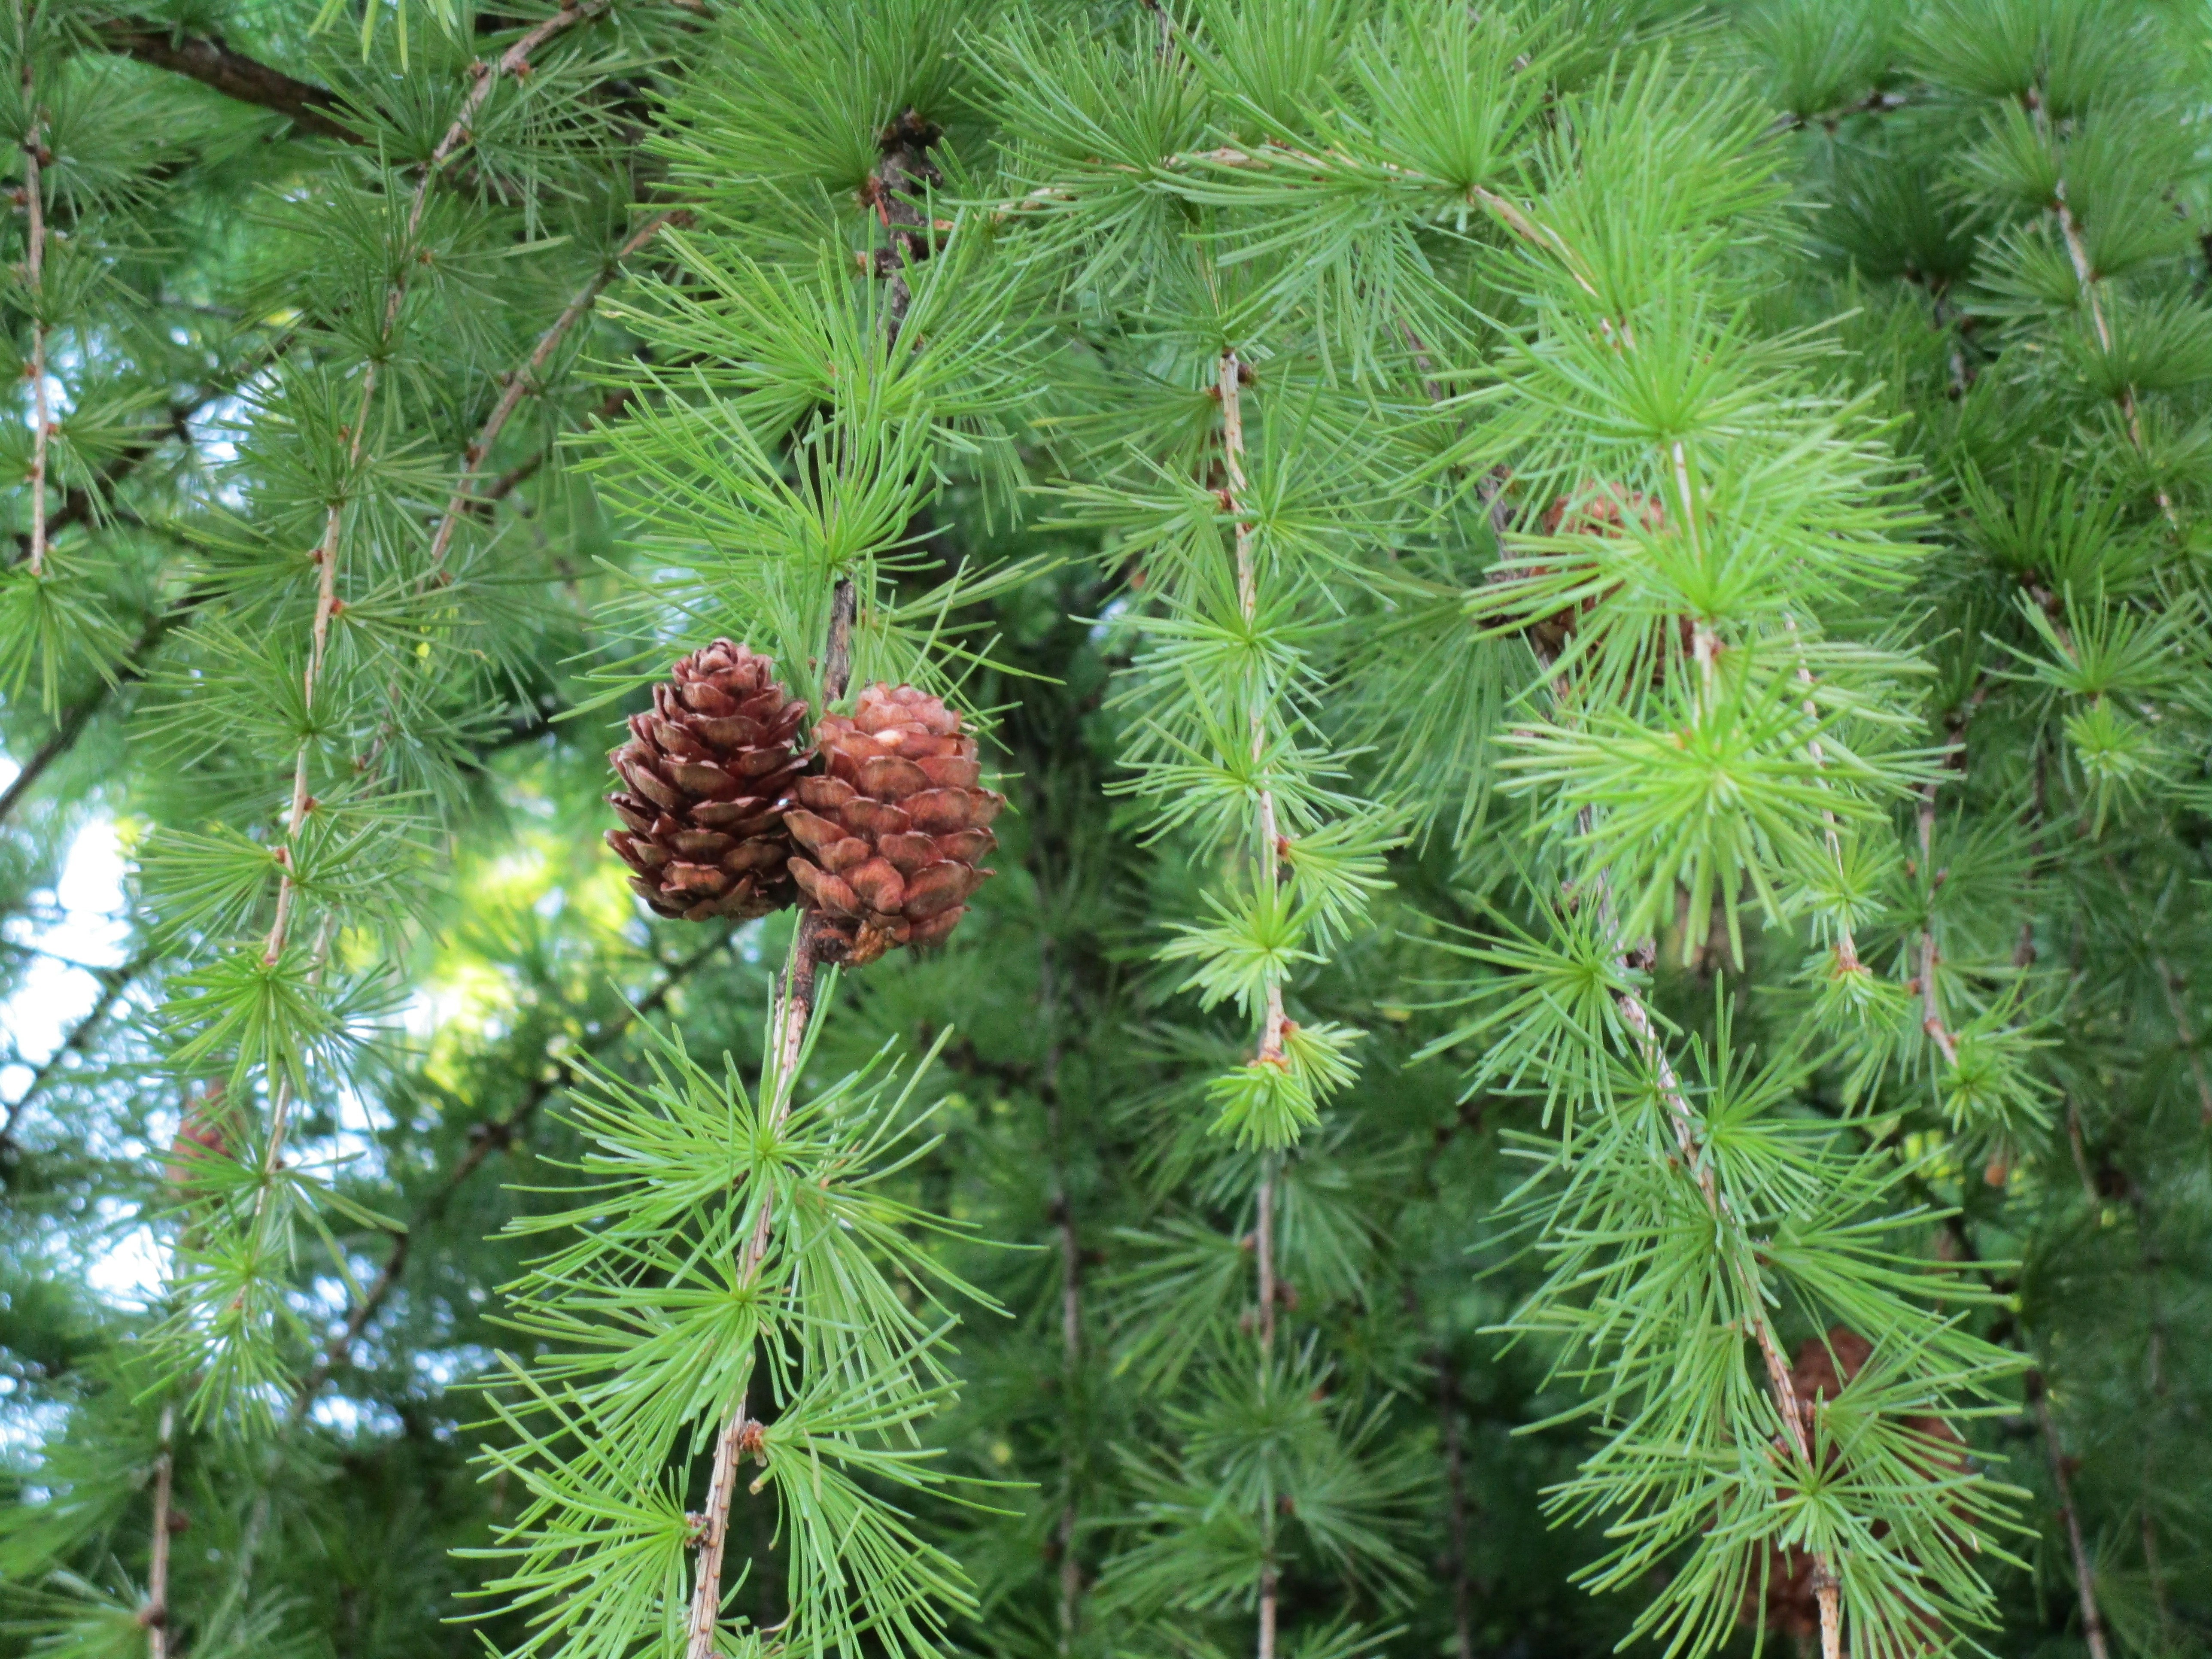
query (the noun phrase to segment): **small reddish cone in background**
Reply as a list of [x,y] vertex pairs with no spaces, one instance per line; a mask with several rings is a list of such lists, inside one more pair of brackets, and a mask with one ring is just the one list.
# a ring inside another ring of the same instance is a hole
[[230,1149],[222,1115],[222,1087],[213,1085],[204,1097],[186,1105],[179,1128],[167,1155],[166,1174],[169,1183],[181,1192],[193,1184],[204,1159],[229,1157]]
[[[1623,496],[1607,493],[1596,495],[1577,503],[1564,496],[1556,499],[1542,517],[1540,526],[1544,535],[1618,536],[1626,529],[1631,513],[1647,532],[1656,532],[1665,526],[1663,506],[1656,498],[1631,490]],[[1601,596],[1592,594],[1557,612],[1531,622],[1526,629],[1532,644],[1547,661],[1561,654],[1581,619],[1595,611]]]
[[809,757],[793,744],[808,708],[774,679],[774,663],[725,638],[673,664],[672,678],[654,687],[653,710],[630,717],[631,740],[609,755],[627,790],[606,798],[629,828],[608,832],[606,841],[635,872],[630,884],[659,915],[702,921],[720,916],[745,921],[785,907],[795,897],[785,864],[792,848],[782,826],[792,781]]
[[807,906],[825,919],[829,958],[864,965],[898,945],[926,946],[943,941],[964,912],[965,901],[990,874],[977,864],[997,843],[988,825],[1004,805],[1004,797],[978,785],[977,744],[941,700],[911,685],[866,687],[853,716],[825,715],[815,733],[826,770],[798,780],[799,801],[785,820],[798,848],[788,866]]
[[[1763,1601],[1758,1568],[1745,1589],[1741,1620],[1808,1643],[1819,1637],[1820,1628],[1814,1556],[1808,1552],[1784,1548],[1767,1552]],[[1819,1405],[1841,1393],[1872,1358],[1874,1345],[1845,1326],[1832,1327],[1825,1340],[1809,1339],[1799,1346],[1790,1374],[1791,1390],[1809,1442],[1814,1440],[1814,1413]],[[1964,1444],[1948,1424],[1940,1418],[1917,1414],[1902,1419],[1905,1427],[1933,1445],[1923,1446],[1924,1468],[1931,1478],[1959,1473]],[[1831,1443],[1827,1456],[1831,1467],[1840,1455]],[[1931,1626],[1929,1651],[1938,1646]],[[1958,1454],[1939,1449],[1939,1446],[1960,1448]]]

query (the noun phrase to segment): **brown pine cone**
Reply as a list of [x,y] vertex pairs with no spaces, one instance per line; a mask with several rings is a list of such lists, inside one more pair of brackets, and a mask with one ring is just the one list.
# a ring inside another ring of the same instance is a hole
[[[1765,1549],[1764,1595],[1757,1571],[1745,1587],[1741,1621],[1808,1642],[1820,1632],[1815,1557],[1796,1548]],[[1820,1404],[1839,1394],[1872,1358],[1874,1345],[1845,1326],[1832,1327],[1825,1339],[1811,1338],[1800,1344],[1790,1376],[1792,1395],[1809,1443],[1815,1439],[1814,1416]],[[1926,1442],[1918,1456],[1930,1479],[1955,1475],[1963,1470],[1964,1443],[1948,1423],[1937,1416],[1915,1415],[1903,1419],[1904,1426]],[[1826,1458],[1832,1468],[1839,1460],[1837,1449],[1830,1443]],[[1877,1522],[1875,1535],[1886,1534],[1888,1528]]]
[[[1598,494],[1577,503],[1564,496],[1558,498],[1541,517],[1540,528],[1545,536],[1617,536],[1622,534],[1630,523],[1623,507],[1648,532],[1656,532],[1665,526],[1662,504],[1656,498],[1632,490],[1623,498],[1611,494]],[[1534,619],[1527,627],[1527,635],[1539,655],[1547,663],[1560,655],[1580,622],[1595,610],[1601,596],[1592,594],[1550,615]],[[1530,569],[1529,577],[1550,572],[1547,567]]]
[[660,915],[702,921],[721,916],[744,921],[786,907],[796,896],[785,866],[792,848],[782,823],[791,782],[810,757],[793,744],[808,705],[789,698],[774,676],[772,661],[724,638],[674,664],[672,680],[655,686],[653,711],[630,717],[631,740],[609,755],[628,790],[606,798],[629,828],[608,832],[605,840],[635,872],[629,884]]
[[788,865],[806,906],[823,918],[825,958],[863,965],[898,945],[926,946],[943,941],[964,912],[964,902],[992,872],[976,865],[997,843],[988,826],[1004,805],[1004,797],[980,786],[976,743],[963,733],[960,715],[914,686],[877,684],[864,689],[854,716],[825,715],[815,734],[827,770],[798,780],[799,805],[787,815],[787,828],[798,848]]

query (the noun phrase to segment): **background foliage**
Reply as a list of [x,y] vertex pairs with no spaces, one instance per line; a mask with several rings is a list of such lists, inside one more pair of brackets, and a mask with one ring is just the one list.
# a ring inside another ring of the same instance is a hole
[[[0,18],[10,173],[7,571],[0,574],[0,988],[13,997],[0,1139],[0,1649],[110,1653],[678,1653],[716,1433],[750,1409],[764,1428],[728,1515],[721,1650],[1526,1655],[1818,1645],[1824,1613],[1848,1650],[2191,1655],[2212,1644],[2206,735],[2212,363],[2202,8],[2118,0],[1790,0],[1695,10],[1659,0],[1255,0],[1088,6],[1049,0],[599,0],[559,7],[16,3]],[[836,580],[855,584],[854,680],[914,680],[969,711],[1008,807],[992,880],[945,951],[858,969],[825,997],[801,1068],[781,1065],[770,1000],[793,925],[651,919],[602,845],[606,745],[678,653],[744,638],[818,705]],[[112,843],[128,869],[104,933],[59,902],[64,870]]]

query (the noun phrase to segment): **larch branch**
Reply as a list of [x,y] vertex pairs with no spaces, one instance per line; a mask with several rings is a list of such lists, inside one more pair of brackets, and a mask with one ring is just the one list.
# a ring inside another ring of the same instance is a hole
[[38,104],[26,9],[20,0],[17,8],[19,36],[26,44],[21,70],[21,99],[30,123],[21,142],[25,158],[24,202],[27,221],[24,276],[31,307],[31,356],[25,371],[33,388],[33,442],[28,478],[31,514],[27,561],[33,577],[43,576],[47,548],[46,489],[51,415],[46,367],[47,320],[45,310],[43,274],[46,246],[43,167],[48,160],[44,138],[44,115]]
[[141,15],[125,15],[96,25],[93,38],[107,52],[188,77],[231,99],[283,114],[301,134],[356,144],[364,143],[362,135],[337,118],[346,110],[346,100],[332,90],[295,77],[228,46],[218,33],[194,34]]
[[[741,1456],[757,1444],[758,1425],[750,1417],[750,1393],[741,1396],[718,1434],[704,1509],[693,1518],[695,1543],[694,1583],[686,1622],[686,1659],[715,1659],[721,1607],[721,1577],[728,1524]],[[798,918],[771,1022],[776,1033],[775,1067],[767,1106],[771,1131],[782,1126],[791,1109],[799,1060],[814,1009],[819,945],[818,912],[805,909]],[[857,608],[857,592],[849,579],[840,579],[833,591],[830,619],[823,656],[823,700],[824,709],[844,696],[850,675],[850,635]],[[775,1218],[767,1195],[763,1194],[752,1231],[739,1252],[738,1280],[748,1287],[756,1281],[772,1242]]]
[[169,1601],[168,1588],[174,1456],[174,1406],[165,1402],[159,1420],[159,1449],[154,1468],[155,1480],[148,1594],[137,1618],[148,1632],[148,1659],[168,1659],[170,1646],[168,1636]]

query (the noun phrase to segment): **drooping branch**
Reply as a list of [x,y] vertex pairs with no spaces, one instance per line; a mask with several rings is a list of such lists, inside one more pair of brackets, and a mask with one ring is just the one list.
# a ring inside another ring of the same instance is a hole
[[[1258,580],[1256,530],[1251,508],[1242,394],[1253,373],[1232,348],[1223,351],[1218,362],[1215,392],[1222,410],[1223,505],[1232,516],[1236,594],[1242,619],[1248,630],[1258,626]],[[1256,1332],[1263,1364],[1271,1353],[1276,1332],[1278,1293],[1275,1257],[1275,1206],[1279,1155],[1271,1150],[1262,1154],[1253,1241],[1259,1300]],[[1281,842],[1274,794],[1261,773],[1268,734],[1257,689],[1246,714],[1250,759],[1255,779],[1255,840],[1258,893],[1272,896],[1281,879]],[[1275,1518],[1272,1510],[1261,1517],[1262,1551],[1258,1591],[1257,1659],[1273,1659],[1277,1646],[1280,1574],[1273,1545]],[[1280,980],[1272,974],[1267,978],[1256,1065],[1283,1066],[1286,1022]]]
[[[471,66],[472,82],[459,111],[417,178],[402,238],[404,249],[414,250],[433,184],[453,156],[471,141],[475,118],[499,81],[529,74],[531,55],[548,40],[604,11],[605,0],[569,4],[526,31],[491,65],[480,61]],[[338,598],[337,574],[347,501],[341,496],[327,507],[323,534],[313,554],[318,583],[308,657],[301,675],[302,714],[313,716]],[[285,842],[277,854],[280,872],[277,902],[264,951],[264,963],[274,966],[288,949],[297,896],[295,855],[313,801],[307,786],[314,739],[310,731],[297,744]],[[372,356],[364,365],[348,447],[349,473],[357,476],[363,457],[380,358]],[[273,1177],[282,1155],[293,1093],[289,1072],[275,1090],[264,1165],[264,1177]],[[387,291],[379,339],[387,349],[392,343],[410,275],[421,263],[409,257],[397,262]],[[315,950],[318,967],[328,934],[327,918]]]
[[[757,1449],[761,1426],[750,1414],[750,1392],[741,1396],[718,1434],[703,1510],[690,1518],[695,1552],[693,1587],[686,1622],[685,1659],[716,1659],[721,1605],[721,1577],[728,1525],[741,1457]],[[809,908],[799,916],[771,1018],[776,1037],[775,1067],[766,1105],[771,1132],[785,1121],[793,1103],[798,1065],[814,1009],[822,933],[819,913]],[[844,696],[850,677],[850,636],[857,606],[857,593],[850,579],[840,579],[834,590],[822,681],[824,709]],[[739,1251],[738,1282],[749,1287],[756,1281],[773,1239],[776,1216],[764,1196],[752,1231]]]
[[230,98],[284,115],[302,134],[356,144],[365,143],[362,134],[340,118],[347,108],[345,98],[332,90],[295,77],[228,46],[218,33],[191,33],[143,16],[126,15],[96,25],[93,37],[102,49],[153,67],[182,75]]

